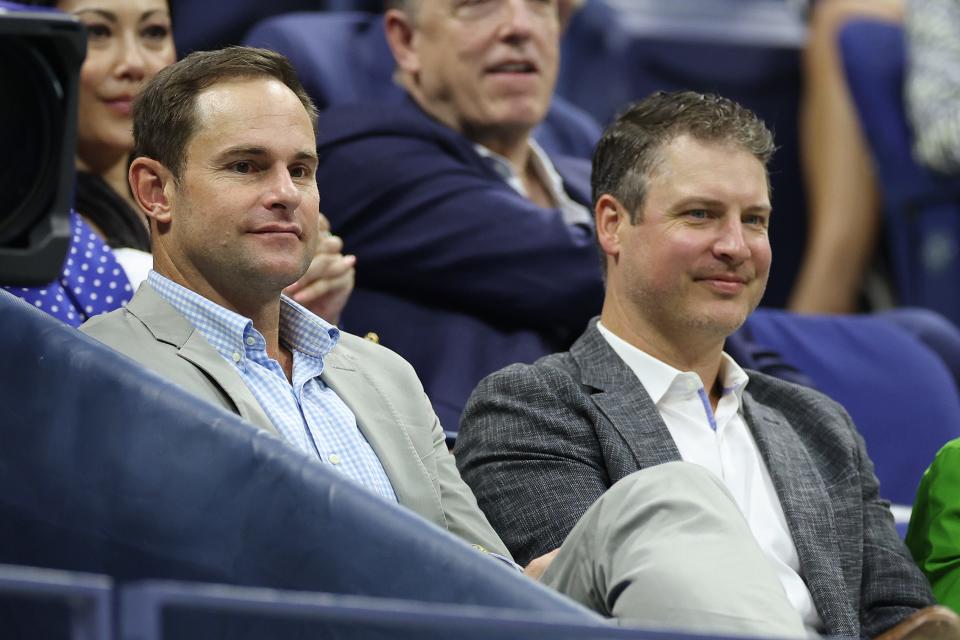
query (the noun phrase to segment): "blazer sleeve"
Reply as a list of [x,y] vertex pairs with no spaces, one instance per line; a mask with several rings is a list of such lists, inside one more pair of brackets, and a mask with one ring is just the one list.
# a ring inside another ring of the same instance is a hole
[[449,531],[468,543],[480,547],[482,551],[494,553],[509,559],[513,558],[505,545],[481,510],[473,493],[461,477],[456,465],[453,454],[449,451],[444,432],[435,416],[433,431],[437,465],[437,477],[440,490],[441,505]]
[[519,564],[525,565],[533,559],[558,547],[582,515],[609,487],[610,483],[595,432],[585,398],[571,378],[559,370],[523,365],[513,365],[484,379],[471,396],[462,419],[456,449],[457,462],[464,478],[474,491],[480,505]]
[[[462,479],[446,443],[444,430],[411,365],[393,351],[346,333],[341,333],[340,357],[345,358],[348,365],[366,370],[363,389],[376,391],[372,397],[352,396],[354,401],[363,405],[352,407],[359,421],[365,421],[371,430],[369,437],[376,437],[383,447],[390,447],[380,455],[389,456],[399,475],[393,478],[400,502],[470,544],[509,557],[507,549],[481,510],[471,490]],[[348,391],[341,386],[341,393]]]
[[546,330],[560,328],[564,335],[576,336],[601,306],[603,288],[598,254],[590,226],[567,224],[557,209],[539,207],[516,193],[501,179],[485,170],[473,150],[427,134],[354,136],[321,145],[317,178],[323,206],[334,230],[344,239],[345,251],[358,255],[358,279],[367,288],[378,289],[434,304],[508,326]]
[[872,638],[892,627],[914,612],[932,604],[934,600],[928,582],[911,558],[896,530],[889,503],[879,497],[879,484],[874,471],[874,466],[867,453],[864,441],[844,412],[848,426],[855,434],[863,505],[863,564],[860,600],[861,635]]

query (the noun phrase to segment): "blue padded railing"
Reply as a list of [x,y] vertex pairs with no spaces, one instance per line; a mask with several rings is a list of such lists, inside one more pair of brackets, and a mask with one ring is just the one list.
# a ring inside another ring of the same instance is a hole
[[[559,613],[549,615],[514,609],[445,604],[439,605],[407,600],[248,588],[220,585],[167,582],[143,582],[121,589],[120,625],[122,637],[140,640],[160,640],[165,637],[189,638],[194,636],[188,628],[180,628],[175,636],[168,633],[164,618],[176,611],[188,610],[251,620],[247,625],[259,623],[267,630],[281,620],[299,620],[303,623],[297,628],[288,627],[290,635],[313,637],[326,631],[344,638],[367,638],[387,637],[393,640],[436,638],[472,639],[521,638],[526,640],[675,638],[690,637],[677,634],[617,626],[613,624],[584,623],[582,617]],[[285,631],[273,626],[274,634]]]
[[[112,636],[112,581],[106,576],[11,565],[0,565],[0,600],[12,596],[16,598],[64,603],[70,611],[69,622],[71,640],[110,640]],[[10,633],[10,629],[6,627],[6,633]]]
[[[290,639],[295,638],[316,638],[416,640],[445,637],[458,640],[511,638],[528,640],[579,639],[615,640],[672,639],[704,640],[712,636],[698,636],[623,626],[598,620],[587,622],[580,615],[558,612],[547,615],[541,612],[508,608],[421,602],[412,600],[173,581],[141,581],[115,587],[108,576],[0,564],[0,599],[8,595],[23,598],[48,599],[66,603],[72,611],[70,640],[160,640],[165,637],[180,640],[208,640],[212,637]],[[20,629],[21,635],[37,640],[55,636],[34,628]],[[11,628],[2,627],[3,637],[9,637]],[[192,618],[181,615],[187,612],[195,614]]]
[[586,623],[597,620],[596,615],[524,577],[406,509],[379,498],[235,416],[172,385],[120,355],[5,293],[0,291],[0,350],[5,358],[0,380],[0,406],[4,407],[0,473],[0,562],[103,573],[116,580],[169,579],[503,607],[580,616]]

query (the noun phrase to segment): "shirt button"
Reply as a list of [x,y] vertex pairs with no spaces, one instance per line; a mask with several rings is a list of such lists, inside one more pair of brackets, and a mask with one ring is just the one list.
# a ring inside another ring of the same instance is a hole
[[237,363],[241,360],[241,354],[237,352],[234,352],[232,357],[233,357],[234,362],[238,362]]
[[341,457],[337,454],[331,454],[328,458],[329,462],[334,465],[338,465],[341,461]]
[[256,341],[254,337],[252,336],[248,336],[245,341],[248,346],[252,346],[254,345]]

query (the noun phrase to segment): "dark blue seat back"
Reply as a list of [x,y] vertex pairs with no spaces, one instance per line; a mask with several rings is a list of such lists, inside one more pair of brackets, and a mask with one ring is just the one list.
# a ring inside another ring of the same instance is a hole
[[949,440],[960,436],[960,394],[943,360],[911,334],[882,316],[806,316],[771,310],[758,310],[748,319],[745,328],[757,342],[773,349],[811,378],[814,385],[846,408],[866,442],[869,453],[875,464],[882,496],[902,505],[912,504],[921,475],[941,446]]
[[240,43],[243,36],[254,23],[270,16],[287,12],[323,9],[324,0],[272,0],[268,3],[261,0],[208,0],[200,3],[195,0],[169,0],[173,18],[174,38],[178,55],[182,57],[196,50],[211,50]]
[[301,81],[320,110],[331,105],[366,100],[399,100],[403,94],[392,80],[394,67],[392,55],[386,42],[382,16],[359,12],[301,12],[270,17],[255,24],[242,40],[244,44],[278,51],[288,57],[296,69]]
[[848,84],[874,161],[884,202],[886,237],[901,303],[934,309],[957,323],[960,317],[960,179],[941,176],[918,164],[912,156],[912,137],[904,106],[905,41],[902,26],[886,22],[859,20],[848,23],[840,32],[839,42]]

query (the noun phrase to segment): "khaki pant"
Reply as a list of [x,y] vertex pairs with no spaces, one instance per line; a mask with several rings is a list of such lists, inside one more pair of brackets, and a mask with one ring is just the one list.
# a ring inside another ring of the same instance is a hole
[[782,586],[726,487],[706,469],[689,463],[672,462],[636,472],[615,484],[585,513],[563,543],[561,550],[543,575],[542,582],[590,608],[626,623],[687,632],[794,637],[807,636],[801,618],[788,600]]

